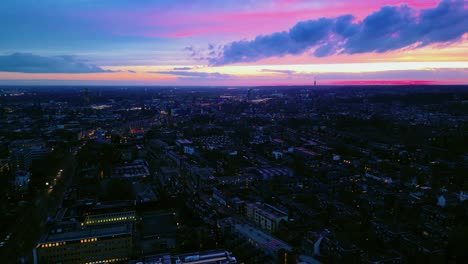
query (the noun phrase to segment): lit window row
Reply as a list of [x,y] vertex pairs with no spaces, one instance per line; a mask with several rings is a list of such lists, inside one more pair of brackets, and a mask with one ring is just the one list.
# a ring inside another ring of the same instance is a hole
[[97,241],[97,238],[92,238],[88,239],[84,239],[80,240],[80,243],[86,243],[93,242]]
[[116,222],[117,221],[133,220],[136,217],[132,216],[127,216],[129,217],[120,217],[104,219],[94,220],[86,220],[85,223],[86,225],[100,223]]
[[123,261],[127,260],[127,258],[115,258],[111,259],[107,259],[98,261],[89,262],[84,263],[86,264],[96,264],[107,263],[111,263]]
[[107,218],[111,217],[126,216],[132,216],[136,213],[133,211],[129,211],[127,212],[120,212],[116,213],[102,214],[93,215],[88,213],[86,214],[87,218],[94,218],[92,219],[99,218]]
[[40,247],[43,248],[53,247],[65,245],[67,243],[65,242],[55,242],[57,243],[53,243],[41,244]]

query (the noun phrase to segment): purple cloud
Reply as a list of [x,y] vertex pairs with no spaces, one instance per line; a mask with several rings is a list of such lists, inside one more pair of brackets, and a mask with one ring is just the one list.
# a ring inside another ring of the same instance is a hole
[[173,70],[178,71],[187,71],[193,69],[190,67],[176,67],[174,68],[173,69]]
[[231,42],[223,47],[221,54],[209,57],[208,61],[212,65],[221,65],[233,63],[257,61],[266,58],[302,54],[316,47],[312,55],[322,57],[338,54],[352,54],[370,52],[384,52],[398,49],[412,45],[418,47],[441,42],[451,42],[459,40],[464,33],[468,32],[468,11],[464,6],[464,0],[442,0],[437,7],[423,10],[419,13],[406,5],[396,6],[386,6],[364,18],[361,22],[354,22],[355,18],[351,15],[346,15],[335,18],[323,18],[299,22],[288,31],[276,32],[269,35],[261,35],[252,40],[244,40]]
[[331,80],[401,80],[438,80],[442,79],[461,80],[466,80],[468,77],[468,69],[456,69],[444,68],[446,69],[428,70],[396,70],[380,72],[372,72],[350,73],[313,73],[309,74],[299,73],[292,76],[296,78],[310,78],[315,77],[317,78],[317,82]]
[[8,55],[0,56],[0,72],[11,72],[34,73],[93,73],[114,72],[114,71],[102,69],[101,67],[91,64],[84,60],[80,59],[75,56],[66,55],[62,56],[41,56],[28,53],[15,53]]
[[220,79],[224,79],[232,77],[233,76],[228,74],[224,74],[217,72],[208,73],[206,72],[199,72],[179,71],[149,71],[146,73],[163,74],[173,75],[181,77],[203,78]]
[[266,72],[277,73],[288,74],[292,74],[296,73],[296,71],[290,70],[282,70],[266,69],[261,69],[261,72]]

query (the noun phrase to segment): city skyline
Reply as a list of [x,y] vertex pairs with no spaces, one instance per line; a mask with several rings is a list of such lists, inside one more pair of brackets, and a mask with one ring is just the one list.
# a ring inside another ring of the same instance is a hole
[[463,0],[363,1],[313,1],[291,0],[247,1],[138,1],[119,0],[115,1],[26,1],[1,1],[0,20],[6,26],[1,29],[0,40],[0,85],[22,84],[159,85],[235,86],[246,85],[312,85],[315,79],[320,84],[468,84],[468,21],[468,12]]

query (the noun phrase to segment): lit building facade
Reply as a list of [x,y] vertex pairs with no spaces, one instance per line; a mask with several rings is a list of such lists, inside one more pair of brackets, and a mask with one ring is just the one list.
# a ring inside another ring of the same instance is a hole
[[42,238],[33,251],[34,263],[93,263],[104,263],[123,262],[131,258],[132,252],[132,224],[121,224],[107,227],[81,229],[71,230],[64,232],[57,230],[53,233],[50,232]]
[[80,226],[88,227],[121,224],[132,224],[136,221],[135,201],[118,201],[112,202],[98,203],[84,212],[84,219]]
[[135,211],[128,211],[126,212],[116,212],[100,214],[94,214],[85,216],[83,223],[82,221],[82,226],[94,226],[103,225],[114,224],[129,223],[133,223],[135,220]]

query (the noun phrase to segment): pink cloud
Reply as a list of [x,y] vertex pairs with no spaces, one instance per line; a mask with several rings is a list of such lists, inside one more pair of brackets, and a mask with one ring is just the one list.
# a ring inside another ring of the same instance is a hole
[[276,31],[285,30],[299,21],[324,17],[334,17],[350,13],[359,19],[378,9],[383,5],[395,5],[406,4],[418,9],[437,6],[438,0],[423,0],[403,1],[399,0],[377,1],[345,1],[341,0],[333,1],[316,2],[301,0],[280,0],[275,5],[265,5],[264,9],[254,7],[253,11],[220,9],[216,10],[210,9],[206,11],[195,11],[189,6],[167,10],[154,9],[139,11],[117,10],[102,12],[95,12],[77,13],[76,16],[83,17],[97,21],[97,25],[109,29],[113,32],[119,32],[119,35],[139,35],[149,37],[161,37],[176,38],[196,36],[223,35],[247,38],[260,34],[266,34]]
[[429,80],[341,80],[337,81],[332,81],[326,82],[326,84],[331,85],[421,85],[442,84],[446,84],[448,83]]

